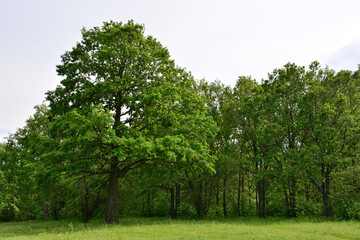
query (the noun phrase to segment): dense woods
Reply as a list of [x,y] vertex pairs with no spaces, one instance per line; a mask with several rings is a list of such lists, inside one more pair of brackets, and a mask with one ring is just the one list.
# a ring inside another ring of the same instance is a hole
[[109,223],[117,223],[120,216],[169,216],[173,218],[184,216],[204,218],[208,216],[285,216],[290,218],[302,216],[320,216],[353,219],[360,219],[359,143],[360,137],[360,69],[354,72],[346,70],[336,72],[315,62],[306,67],[290,63],[269,73],[268,78],[258,81],[246,76],[240,76],[233,88],[218,81],[195,80],[191,73],[177,66],[167,50],[153,37],[144,35],[144,26],[129,21],[128,23],[107,22],[101,27],[82,30],[82,39],[74,48],[64,54],[56,70],[63,79],[57,88],[47,93],[45,103],[35,107],[36,113],[26,121],[26,125],[7,138],[6,142],[0,144],[0,221],[27,219],[55,219],[74,217],[87,221],[95,217],[102,217]]

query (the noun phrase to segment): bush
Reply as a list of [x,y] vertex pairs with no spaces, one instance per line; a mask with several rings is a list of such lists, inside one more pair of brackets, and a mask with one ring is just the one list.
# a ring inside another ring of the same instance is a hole
[[321,216],[323,209],[322,203],[318,203],[309,201],[305,201],[307,200],[303,198],[297,198],[297,215],[300,216],[313,217],[317,216]]
[[334,187],[332,191],[332,203],[334,214],[338,217],[345,219],[360,219],[360,178],[359,180],[360,172],[360,166],[351,166],[338,173],[334,175]]

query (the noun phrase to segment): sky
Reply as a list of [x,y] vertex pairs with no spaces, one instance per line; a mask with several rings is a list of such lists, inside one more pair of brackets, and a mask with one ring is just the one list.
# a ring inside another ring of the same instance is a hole
[[0,142],[4,141],[7,136],[25,125],[25,121],[34,113],[34,106],[43,103],[47,91],[54,90],[61,80],[56,74],[56,65],[60,63],[61,55],[72,48],[81,38],[80,30],[84,27],[88,29],[110,20],[126,22],[131,19],[138,23],[144,24],[146,28],[145,34],[154,36],[167,48],[177,65],[191,71],[196,79],[219,80],[225,84],[233,86],[240,75],[251,76],[259,81],[267,78],[267,73],[281,67],[289,61],[301,66],[308,66],[311,62],[316,60],[332,69],[356,70],[360,61],[360,1],[356,0],[192,0],[101,0],[63,0],[59,1],[39,0],[0,0]]

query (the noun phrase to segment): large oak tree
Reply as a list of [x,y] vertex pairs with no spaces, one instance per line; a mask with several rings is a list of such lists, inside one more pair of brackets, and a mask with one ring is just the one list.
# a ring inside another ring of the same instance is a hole
[[[52,116],[57,122],[55,130],[63,153],[67,151],[73,162],[84,161],[86,154],[98,165],[78,164],[80,172],[91,171],[95,173],[106,172],[110,174],[106,219],[107,223],[118,222],[118,179],[131,170],[148,163],[160,163],[164,161],[187,163],[192,167],[212,168],[206,139],[215,135],[216,127],[211,118],[206,116],[206,108],[203,100],[197,93],[194,86],[195,82],[191,75],[182,69],[176,67],[167,50],[153,37],[144,35],[144,27],[129,20],[129,23],[105,22],[103,26],[82,30],[82,40],[71,50],[62,55],[62,63],[56,67],[58,74],[64,78],[56,89],[47,93],[47,98],[50,102]],[[105,122],[100,120],[102,115]],[[99,110],[99,106],[106,111]],[[91,170],[85,167],[92,166]]]

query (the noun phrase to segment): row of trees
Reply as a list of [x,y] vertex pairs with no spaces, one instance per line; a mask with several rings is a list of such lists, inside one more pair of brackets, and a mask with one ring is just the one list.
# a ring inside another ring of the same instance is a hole
[[35,107],[36,113],[28,119],[25,126],[9,137],[5,143],[0,144],[0,220],[72,217],[82,217],[86,222],[92,217],[105,216],[106,222],[117,223],[120,215],[169,216],[175,218],[179,215],[205,217],[209,215],[256,215],[260,217],[271,215],[292,217],[303,216],[335,216],[348,219],[360,217],[359,146],[360,129],[359,108],[360,70],[335,72],[314,62],[307,69],[290,63],[270,73],[267,79],[259,83],[250,77],[240,77],[233,88],[218,82],[195,81],[190,73],[176,66],[166,49],[153,37],[144,35],[144,27],[131,21],[125,24],[113,22],[88,30],[82,29],[82,41],[62,56],[62,63],[56,68],[63,79],[56,89],[47,93],[48,103]]

